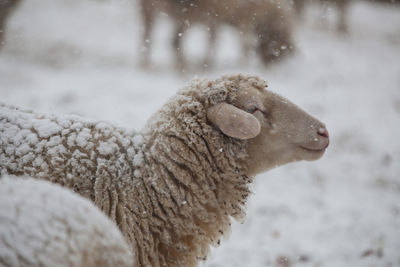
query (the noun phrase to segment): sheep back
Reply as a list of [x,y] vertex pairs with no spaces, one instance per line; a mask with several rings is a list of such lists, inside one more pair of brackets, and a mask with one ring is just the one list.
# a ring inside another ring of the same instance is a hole
[[0,173],[18,175],[24,175],[47,180],[70,188],[81,195],[94,201],[96,205],[113,219],[115,219],[118,199],[117,193],[120,189],[137,182],[135,176],[140,176],[140,169],[143,159],[141,148],[143,141],[142,136],[133,131],[129,132],[103,122],[93,122],[85,120],[77,116],[68,116],[64,117],[46,116],[18,109],[4,104],[0,104]]

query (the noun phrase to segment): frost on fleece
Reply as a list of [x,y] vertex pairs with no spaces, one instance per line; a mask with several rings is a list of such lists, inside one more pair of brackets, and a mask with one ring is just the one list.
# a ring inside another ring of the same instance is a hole
[[35,179],[18,179],[4,176],[0,181],[0,266],[7,266],[126,266],[132,266],[133,258],[128,245],[114,223],[107,218],[102,212],[89,201],[58,185]]
[[244,77],[240,75],[213,80],[196,80],[180,91],[151,118],[142,133],[129,132],[105,123],[93,123],[74,117],[59,118],[40,115],[0,104],[0,172],[18,175],[27,175],[52,181],[71,188],[76,192],[90,199],[117,224],[135,251],[136,265],[162,265],[195,266],[199,260],[205,260],[210,245],[218,245],[220,237],[230,229],[230,217],[240,219],[244,216],[243,207],[250,192],[248,186],[252,178],[245,175],[245,168],[238,162],[246,156],[244,141],[226,137],[207,123],[206,108],[223,101],[233,102],[240,87],[250,85],[261,89],[265,88],[265,82],[255,77]]
[[81,194],[94,200],[93,190],[96,179],[104,172],[111,172],[119,177],[125,177],[124,173],[133,179],[131,164],[135,167],[141,165],[143,156],[139,150],[143,140],[140,134],[128,133],[102,122],[92,123],[75,116],[60,118],[43,116],[5,105],[0,104],[0,130],[1,134],[0,139],[1,150],[0,159],[1,172],[17,175],[25,174],[50,180],[65,186],[71,187]]

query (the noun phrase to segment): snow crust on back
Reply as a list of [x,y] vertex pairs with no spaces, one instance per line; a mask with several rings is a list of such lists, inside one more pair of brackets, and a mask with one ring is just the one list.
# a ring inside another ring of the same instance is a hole
[[7,266],[132,266],[133,258],[129,247],[115,224],[111,221],[96,207],[89,201],[60,186],[36,179],[26,178],[2,177],[0,181],[0,264]]
[[56,117],[52,116],[47,117],[0,103],[0,122],[1,126],[0,144],[1,148],[0,159],[1,172],[30,175],[41,178],[45,178],[70,187],[79,187],[78,182],[88,177],[93,178],[94,173],[91,173],[97,162],[115,160],[111,156],[128,149],[130,153],[125,154],[125,160],[136,155],[142,143],[136,141],[139,145],[135,147],[134,140],[140,140],[142,137],[133,138],[137,133],[131,131],[128,135],[123,130],[103,122],[90,122],[76,116]]

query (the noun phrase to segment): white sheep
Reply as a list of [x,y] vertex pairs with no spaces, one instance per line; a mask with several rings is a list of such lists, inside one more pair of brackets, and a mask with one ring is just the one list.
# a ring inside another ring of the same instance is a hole
[[83,198],[67,189],[43,180],[2,177],[0,181],[0,266],[74,266],[78,267],[113,266],[133,266],[133,259],[131,250],[116,225],[88,200]]
[[185,32],[191,25],[198,24],[206,25],[209,30],[209,45],[204,62],[204,66],[208,66],[213,63],[215,55],[215,45],[217,34],[217,27],[221,25],[230,25],[240,33],[240,38],[242,42],[242,59],[246,60],[251,50],[256,51],[258,56],[262,59],[263,63],[267,64],[280,59],[285,55],[289,54],[293,48],[292,37],[292,27],[288,4],[286,0],[271,1],[257,0],[204,0],[200,1],[194,0],[140,0],[144,29],[142,39],[142,45],[143,49],[142,53],[141,64],[145,66],[149,64],[149,60],[151,44],[151,35],[157,13],[162,13],[166,14],[172,19],[174,27],[173,46],[175,52],[177,67],[184,70],[186,64],[184,59],[182,41]]
[[17,175],[27,175],[52,181],[71,188],[76,192],[90,199],[117,224],[135,251],[136,266],[176,266],[195,266],[199,260],[205,260],[210,246],[219,244],[220,237],[230,229],[230,218],[240,219],[244,217],[243,207],[250,192],[249,186],[255,175],[276,166],[299,160],[315,160],[322,156],[329,142],[328,134],[324,125],[287,100],[266,89],[266,83],[261,79],[251,76],[236,75],[223,77],[215,80],[197,79],[181,90],[150,118],[144,130],[140,132],[127,131],[105,123],[88,122],[78,118],[67,118],[39,115],[4,105],[0,106],[0,168],[2,172]]

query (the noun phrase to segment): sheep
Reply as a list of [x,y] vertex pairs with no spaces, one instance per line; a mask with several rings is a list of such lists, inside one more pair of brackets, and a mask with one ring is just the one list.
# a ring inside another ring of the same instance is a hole
[[8,176],[0,178],[0,266],[7,266],[90,266],[133,266],[133,258],[130,248],[116,225],[88,200],[83,198],[69,190],[47,181],[30,178],[13,178]]
[[[323,10],[324,14],[321,16],[326,18],[328,5],[329,6],[334,6],[336,10],[338,18],[337,21],[337,31],[343,33],[349,32],[348,31],[348,24],[347,20],[348,6],[350,2],[350,0],[319,0],[318,2],[323,5]],[[306,4],[306,0],[294,0],[294,6],[296,10],[298,15],[301,16],[303,12],[305,4]]]
[[[174,38],[173,45],[175,52],[177,69],[184,69],[186,65],[184,61],[183,51],[181,43],[183,34],[188,27],[194,24],[199,23],[207,26],[209,30],[209,47],[204,62],[204,66],[210,66],[214,57],[217,26],[224,24],[230,25],[237,29],[242,35],[242,57],[246,60],[251,49],[255,49],[265,64],[278,60],[289,53],[293,49],[292,38],[292,27],[286,1],[273,1],[253,0],[249,1],[241,0],[204,0],[200,1],[194,0],[157,0],[153,1],[141,0],[141,6],[144,29],[142,40],[143,53],[141,59],[141,64],[145,66],[149,64],[149,58],[151,42],[151,33],[156,13],[161,12],[167,13],[174,23]],[[257,39],[257,44],[254,44],[253,39]]]
[[135,252],[135,266],[196,266],[197,261],[206,260],[210,245],[219,245],[220,239],[229,231],[231,217],[241,221],[244,216],[244,206],[250,193],[249,185],[257,174],[286,163],[302,160],[315,160],[321,157],[329,143],[328,133],[325,125],[282,97],[266,89],[266,82],[256,76],[232,75],[214,79],[195,79],[177,93],[152,116],[140,132],[119,128],[104,122],[92,122],[74,117],[61,117],[39,115],[2,104],[0,111],[0,172],[18,175],[27,175],[61,184],[90,199],[117,224]]
[[21,0],[0,0],[0,49],[4,44],[4,35],[6,26],[6,22],[8,18],[13,12],[18,5],[20,1]]

